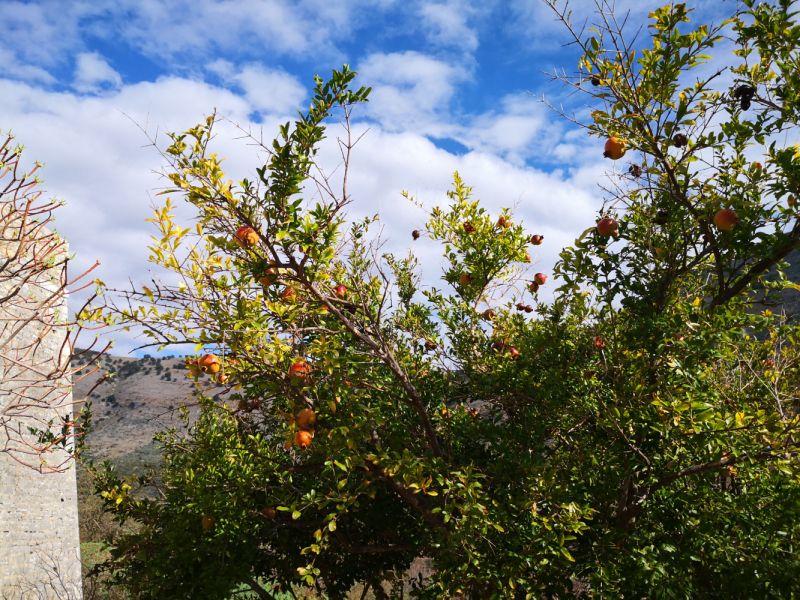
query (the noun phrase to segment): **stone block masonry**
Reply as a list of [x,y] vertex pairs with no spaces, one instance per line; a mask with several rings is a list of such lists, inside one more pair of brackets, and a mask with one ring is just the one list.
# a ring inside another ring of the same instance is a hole
[[[25,439],[19,437],[20,425],[37,427],[53,419],[57,425],[64,416],[73,417],[68,382],[47,380],[64,357],[66,326],[58,326],[59,321],[65,323],[68,313],[66,294],[58,296],[45,315],[33,315],[36,300],[59,288],[60,274],[50,273],[50,279],[26,283],[16,301],[0,303],[0,600],[57,599],[78,600],[82,598],[76,474],[75,465],[67,452],[60,450],[43,455],[44,468],[37,470],[17,459],[9,449],[25,447]],[[0,298],[5,298],[13,282],[0,282]],[[16,323],[26,323],[12,338]],[[34,452],[33,459],[41,460]]]

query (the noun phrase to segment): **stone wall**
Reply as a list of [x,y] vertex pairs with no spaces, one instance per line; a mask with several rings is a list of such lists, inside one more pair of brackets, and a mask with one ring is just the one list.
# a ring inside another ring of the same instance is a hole
[[[6,302],[0,306],[0,362],[0,600],[54,599],[82,599],[76,476],[75,464],[63,450],[39,456],[14,453],[25,450],[25,441],[12,434],[19,424],[36,426],[53,418],[59,424],[58,416],[73,416],[68,381],[47,378],[68,351],[63,343],[66,334],[67,302],[66,294],[57,294],[57,301],[47,309],[43,319],[32,319],[9,343],[11,324],[27,321],[33,314],[37,300],[57,291],[63,279],[60,270],[25,286],[18,298],[30,298],[30,302]],[[8,290],[13,281],[0,284]],[[32,458],[39,470],[30,466]],[[0,288],[0,298],[6,296]]]

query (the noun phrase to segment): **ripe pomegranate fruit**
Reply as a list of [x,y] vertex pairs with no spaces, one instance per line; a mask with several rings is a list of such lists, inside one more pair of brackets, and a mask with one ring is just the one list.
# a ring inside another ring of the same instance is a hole
[[188,371],[188,376],[196,377],[196,376],[200,375],[201,371],[198,365],[196,359],[195,361],[187,360],[185,364]]
[[302,449],[306,449],[310,447],[312,443],[313,438],[311,434],[306,431],[302,430],[298,431],[294,437],[294,443],[298,448]]
[[218,384],[223,385],[227,384],[229,380],[229,376],[222,372],[219,372],[217,376],[216,380]]
[[270,507],[266,507],[259,512],[265,518],[269,520],[274,520],[277,516],[277,512],[274,508]]
[[528,285],[528,289],[533,293],[537,293],[539,289],[540,285],[535,282],[532,282]]
[[[274,268],[271,267],[265,271],[264,274],[259,277],[258,282],[263,286],[269,286],[273,284],[277,281],[278,277],[278,271]],[[274,264],[274,261],[269,261],[273,264]]]
[[736,212],[731,209],[722,209],[715,214],[713,221],[717,228],[723,231],[728,231],[733,229],[737,225],[739,218]]
[[593,75],[590,80],[591,84],[594,86],[599,86],[601,83],[601,79],[597,75]]
[[257,244],[259,237],[256,231],[252,227],[246,226],[242,226],[234,233],[234,240],[236,244],[243,248],[249,248]]
[[487,309],[482,313],[483,318],[489,321],[493,321],[496,316],[496,312],[492,309]]
[[617,160],[623,157],[626,151],[624,142],[616,137],[611,137],[605,144],[603,156],[613,160]]
[[204,354],[197,362],[198,366],[201,372],[205,373],[214,374],[219,373],[221,365],[217,356],[212,354]]
[[534,277],[534,282],[539,285],[544,285],[547,279],[547,275],[542,273],[536,273]]
[[607,237],[614,236],[616,237],[619,225],[615,219],[607,217],[600,220],[597,224],[596,228],[599,235],[603,237]]
[[672,139],[673,143],[676,148],[680,148],[684,147],[688,145],[688,139],[686,135],[681,133],[677,133]]
[[497,225],[498,227],[506,229],[511,227],[512,223],[504,217],[502,215],[498,220]]
[[412,230],[412,236],[413,240],[417,240],[420,236],[420,232],[418,230],[414,230],[413,232]]
[[599,349],[601,349],[605,348],[605,343],[603,338],[599,336],[595,336],[594,339],[595,346]]
[[474,233],[477,229],[471,224],[472,223],[468,221],[463,224],[463,229],[465,233]]
[[514,347],[510,347],[509,350],[509,354],[512,360],[516,360],[520,355],[519,351]]
[[459,284],[463,286],[467,286],[471,284],[472,282],[472,278],[470,274],[468,273],[464,273],[459,276]]
[[290,303],[296,301],[296,291],[292,288],[286,288],[281,294],[280,298],[282,302]]
[[491,346],[492,349],[496,351],[502,351],[505,347],[505,342],[501,340],[499,340],[494,342]]
[[533,235],[530,239],[530,244],[535,245],[537,246],[542,244],[543,240],[543,236],[541,235]]
[[311,367],[305,361],[301,360],[300,361],[291,365],[288,371],[288,375],[292,382],[303,382],[307,378],[311,371]]
[[516,304],[516,308],[518,311],[522,311],[525,310],[525,305],[521,302]]
[[312,429],[317,421],[317,417],[314,411],[308,408],[304,408],[297,415],[295,421],[296,425],[301,429]]
[[346,287],[342,285],[340,285],[335,287],[333,291],[335,296],[340,299],[345,299],[347,296],[348,291]]

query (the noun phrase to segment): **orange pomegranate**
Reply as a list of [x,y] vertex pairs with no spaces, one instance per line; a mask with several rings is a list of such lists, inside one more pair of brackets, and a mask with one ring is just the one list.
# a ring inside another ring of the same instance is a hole
[[[263,286],[269,286],[273,284],[277,281],[278,277],[278,273],[276,269],[270,266],[258,279],[259,283]],[[270,264],[274,264],[274,261],[270,261]]]
[[603,237],[608,237],[612,236],[616,237],[619,225],[617,221],[610,217],[606,217],[598,222],[596,228],[599,235]]
[[199,359],[197,363],[200,371],[204,373],[215,374],[219,372],[221,367],[217,356],[212,354],[205,354]]
[[302,430],[298,431],[294,437],[294,443],[298,448],[302,449],[306,449],[310,447],[313,439],[312,435],[308,431]]
[[198,361],[194,361],[186,360],[186,367],[188,370],[190,375],[195,377],[197,376],[202,372],[198,364]]
[[202,525],[203,529],[208,530],[210,530],[214,528],[215,522],[215,518],[212,516],[207,515],[203,517],[202,521]]
[[623,157],[626,151],[624,142],[616,137],[611,137],[605,144],[603,156],[613,160],[617,160]]
[[303,382],[307,378],[311,371],[311,367],[304,361],[302,360],[298,362],[291,365],[288,372],[289,378],[294,382]]
[[243,248],[249,248],[255,245],[259,239],[257,232],[251,227],[247,226],[242,226],[234,233],[234,240],[236,244]]
[[722,209],[715,214],[713,221],[717,228],[723,231],[730,231],[737,225],[739,218],[736,212],[731,209]]
[[316,422],[317,418],[315,413],[312,409],[305,408],[300,411],[297,415],[295,421],[296,425],[301,429],[312,429]]

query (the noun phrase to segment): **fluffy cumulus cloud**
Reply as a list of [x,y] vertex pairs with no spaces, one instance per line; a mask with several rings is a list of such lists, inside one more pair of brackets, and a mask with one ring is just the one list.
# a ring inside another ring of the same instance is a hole
[[96,52],[92,53],[82,53],[77,56],[74,82],[73,87],[80,92],[96,93],[105,90],[114,90],[120,87],[122,83],[121,75],[110,66],[106,60]]
[[420,4],[419,13],[423,27],[431,41],[437,44],[445,46],[453,46],[467,52],[474,52],[479,44],[478,29],[470,22],[490,11],[490,6],[493,2],[474,4],[461,0],[449,0],[445,2],[424,2]]
[[0,57],[7,60],[0,60],[0,74],[47,81],[52,81],[52,75],[43,77],[42,72],[68,60],[72,50],[80,45],[80,36],[78,25],[86,7],[78,3],[52,1],[38,2],[28,2],[16,0],[6,0],[0,4],[0,47],[3,51]]
[[381,123],[384,128],[397,131],[412,130],[437,137],[449,137],[451,132],[450,103],[459,84],[471,76],[465,67],[413,51],[392,53],[374,53],[358,64],[358,70],[362,76],[373,88],[368,110],[370,117]]
[[275,112],[284,113],[296,108],[307,95],[307,91],[297,78],[281,70],[272,70],[256,63],[252,63],[237,67],[228,61],[220,59],[208,64],[208,70],[218,75],[224,83],[237,89],[254,110],[261,113],[270,113]]

